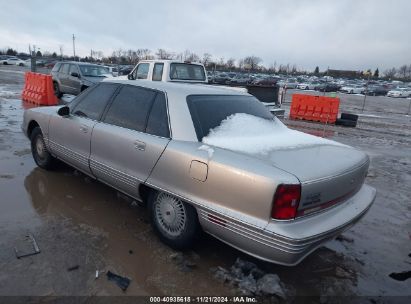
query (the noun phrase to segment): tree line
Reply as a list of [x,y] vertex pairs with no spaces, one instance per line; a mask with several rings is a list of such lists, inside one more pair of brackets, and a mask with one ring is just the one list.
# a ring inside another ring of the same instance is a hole
[[[295,64],[278,64],[274,62],[266,66],[262,64],[263,60],[259,56],[252,55],[239,59],[231,58],[225,59],[224,57],[216,58],[211,54],[206,52],[202,56],[187,49],[182,52],[174,52],[161,48],[154,52],[146,48],[124,50],[120,48],[112,52],[111,56],[105,56],[102,51],[90,50],[90,55],[82,57],[63,55],[63,46],[60,46],[60,53],[46,51],[43,53],[38,50],[35,53],[36,57],[40,58],[44,57],[62,60],[74,60],[110,64],[134,65],[141,60],[156,59],[172,59],[193,62],[202,62],[208,70],[214,70],[236,72],[262,72],[272,74],[276,73],[290,75],[309,75],[324,76],[328,74],[326,70],[321,72],[318,66],[312,71],[308,71],[300,68]],[[411,64],[391,68],[386,70],[381,73],[378,68],[372,72],[370,68],[366,71],[358,71],[358,77],[367,77],[393,79],[411,80]],[[0,55],[10,55],[14,56],[21,55],[30,56],[26,53],[19,53],[15,50],[11,48],[0,50]]]

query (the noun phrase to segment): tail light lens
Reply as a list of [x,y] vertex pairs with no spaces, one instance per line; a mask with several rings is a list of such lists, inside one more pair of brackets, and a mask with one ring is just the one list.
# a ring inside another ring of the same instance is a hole
[[272,218],[282,220],[294,219],[296,217],[301,195],[301,184],[295,185],[290,185],[280,184],[277,188],[274,198],[272,210]]

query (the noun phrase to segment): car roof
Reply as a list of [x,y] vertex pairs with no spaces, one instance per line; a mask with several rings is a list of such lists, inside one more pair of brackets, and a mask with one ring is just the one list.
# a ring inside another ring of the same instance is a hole
[[218,86],[199,83],[191,83],[169,82],[156,81],[144,80],[118,80],[110,78],[104,80],[104,82],[108,82],[125,84],[143,87],[157,90],[165,92],[169,94],[171,93],[181,95],[219,95],[250,95],[247,93],[232,89],[229,87],[220,87]]
[[194,62],[177,60],[173,59],[144,59],[146,60],[141,60],[137,63],[150,63],[152,62],[157,63],[155,62],[162,63],[176,63],[187,64],[191,64],[202,65],[203,67],[203,64],[199,62]]
[[78,64],[85,65],[100,66],[104,67],[103,65],[95,64],[86,62],[70,61],[59,61],[56,63],[61,64]]

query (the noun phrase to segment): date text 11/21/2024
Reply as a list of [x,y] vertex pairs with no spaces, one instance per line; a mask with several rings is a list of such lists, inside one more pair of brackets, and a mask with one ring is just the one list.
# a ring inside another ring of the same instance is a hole
[[165,296],[163,297],[150,297],[150,303],[256,303],[258,302],[255,297],[241,296],[234,296],[230,297],[222,296],[197,296],[193,297],[189,296]]

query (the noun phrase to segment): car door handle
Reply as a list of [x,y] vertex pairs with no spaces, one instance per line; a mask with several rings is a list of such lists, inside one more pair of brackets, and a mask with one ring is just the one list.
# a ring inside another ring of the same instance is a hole
[[146,147],[146,144],[144,142],[140,141],[136,141],[135,140],[134,145],[137,150],[144,151]]
[[82,125],[81,124],[80,129],[83,133],[87,133],[88,131],[88,127],[86,125]]

